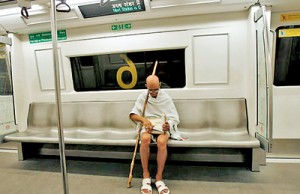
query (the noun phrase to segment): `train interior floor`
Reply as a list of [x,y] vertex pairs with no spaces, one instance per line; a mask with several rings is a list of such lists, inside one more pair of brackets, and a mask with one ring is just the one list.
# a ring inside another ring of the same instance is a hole
[[[164,179],[172,194],[214,194],[218,193],[227,194],[263,194],[267,193],[276,194],[299,194],[300,190],[300,186],[299,182],[300,178],[300,156],[299,145],[289,151],[280,147],[276,145],[271,153],[267,153],[267,165],[260,167],[260,172],[252,172],[242,164],[238,165],[234,164],[217,164],[182,162],[167,162],[164,174]],[[59,158],[34,158],[22,161],[18,161],[16,146],[13,142],[0,144],[0,193],[7,194],[63,194],[63,180],[61,172]],[[132,188],[127,188],[128,175],[131,161],[127,160],[119,160],[97,159],[93,160],[69,158],[67,160],[67,181],[70,194],[123,194],[140,193],[141,179],[142,171],[140,161],[136,160],[133,173]],[[154,178],[155,175],[155,164],[153,160],[150,164],[151,173]],[[158,194],[153,181],[153,194]],[[294,144],[300,144],[298,139]]]

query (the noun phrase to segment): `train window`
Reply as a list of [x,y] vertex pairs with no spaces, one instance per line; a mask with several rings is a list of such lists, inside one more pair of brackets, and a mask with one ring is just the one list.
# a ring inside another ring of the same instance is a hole
[[10,70],[7,63],[6,58],[5,45],[1,43],[0,44],[0,95],[12,95],[12,90],[10,78]]
[[147,76],[151,74],[156,60],[158,63],[156,74],[159,77],[162,84],[161,86],[165,88],[183,88],[185,85],[185,57],[184,49],[176,49],[172,50],[147,51],[127,53],[109,54],[89,56],[79,57],[70,57],[74,88],[77,92],[84,91],[115,90],[132,89],[145,89],[145,80]]
[[275,66],[274,85],[279,86],[285,86],[300,85],[300,25],[296,26],[283,26],[276,29],[277,38],[276,45]]

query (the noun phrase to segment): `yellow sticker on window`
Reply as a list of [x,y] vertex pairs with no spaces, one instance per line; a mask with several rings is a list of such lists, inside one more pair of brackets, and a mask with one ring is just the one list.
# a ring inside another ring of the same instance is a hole
[[296,21],[300,21],[300,11],[299,13],[297,12],[293,13],[289,13],[283,14],[280,15],[280,22],[285,22]]
[[292,29],[283,29],[279,30],[279,38],[292,37],[296,37],[300,36],[300,28],[296,28]]
[[[123,66],[118,69],[116,77],[117,77],[117,82],[120,87],[124,89],[131,89],[136,85],[137,81],[137,71],[135,65],[125,54],[121,54],[120,57],[129,65],[127,66]],[[132,77],[132,81],[128,84],[124,83],[122,79],[122,74],[126,71],[130,72]]]

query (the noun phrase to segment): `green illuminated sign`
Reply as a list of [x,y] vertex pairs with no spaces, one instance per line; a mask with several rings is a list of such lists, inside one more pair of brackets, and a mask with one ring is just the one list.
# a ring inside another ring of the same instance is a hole
[[112,12],[115,14],[122,13],[128,13],[132,12],[143,11],[145,10],[144,3],[144,2],[139,0],[131,1],[125,0],[127,1],[121,0],[117,1],[112,1],[111,4],[112,8]]
[[[29,34],[29,38],[30,44],[45,42],[49,42],[52,41],[52,37],[51,32],[40,32],[42,33]],[[57,36],[58,40],[66,40],[67,38],[66,30],[58,30],[57,32]]]
[[132,27],[131,23],[126,23],[122,24],[115,24],[111,25],[111,30],[113,31],[117,31],[128,30],[132,28]]

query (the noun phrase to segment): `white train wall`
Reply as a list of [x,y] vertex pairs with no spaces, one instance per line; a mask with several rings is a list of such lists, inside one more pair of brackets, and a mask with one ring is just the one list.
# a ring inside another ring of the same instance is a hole
[[[59,50],[62,82],[62,101],[97,101],[120,100],[135,100],[140,90],[101,91],[93,92],[75,92],[73,86],[70,61],[69,57],[102,54],[179,48],[185,48],[186,87],[179,89],[168,89],[168,93],[175,99],[196,99],[219,98],[247,98],[249,115],[250,132],[254,135],[255,131],[255,93],[255,83],[249,80],[255,80],[255,57],[246,53],[254,53],[255,44],[248,40],[254,40],[253,34],[248,32],[253,30],[253,21],[248,12],[233,12],[229,13],[212,14],[138,21],[131,22],[133,28],[129,31],[111,32],[111,24],[92,26],[80,28],[67,29],[67,39],[58,43]],[[52,42],[30,44],[27,33],[22,35],[12,35],[13,42],[12,53],[13,80],[14,84],[17,122],[20,132],[26,128],[26,119],[29,103],[39,101],[55,101],[54,91],[53,70],[51,54]],[[205,51],[205,58],[198,58],[199,51]],[[206,67],[212,70],[209,75],[204,74]],[[221,55],[220,59],[216,58],[215,50]],[[212,64],[216,67],[207,67],[207,64]]]

